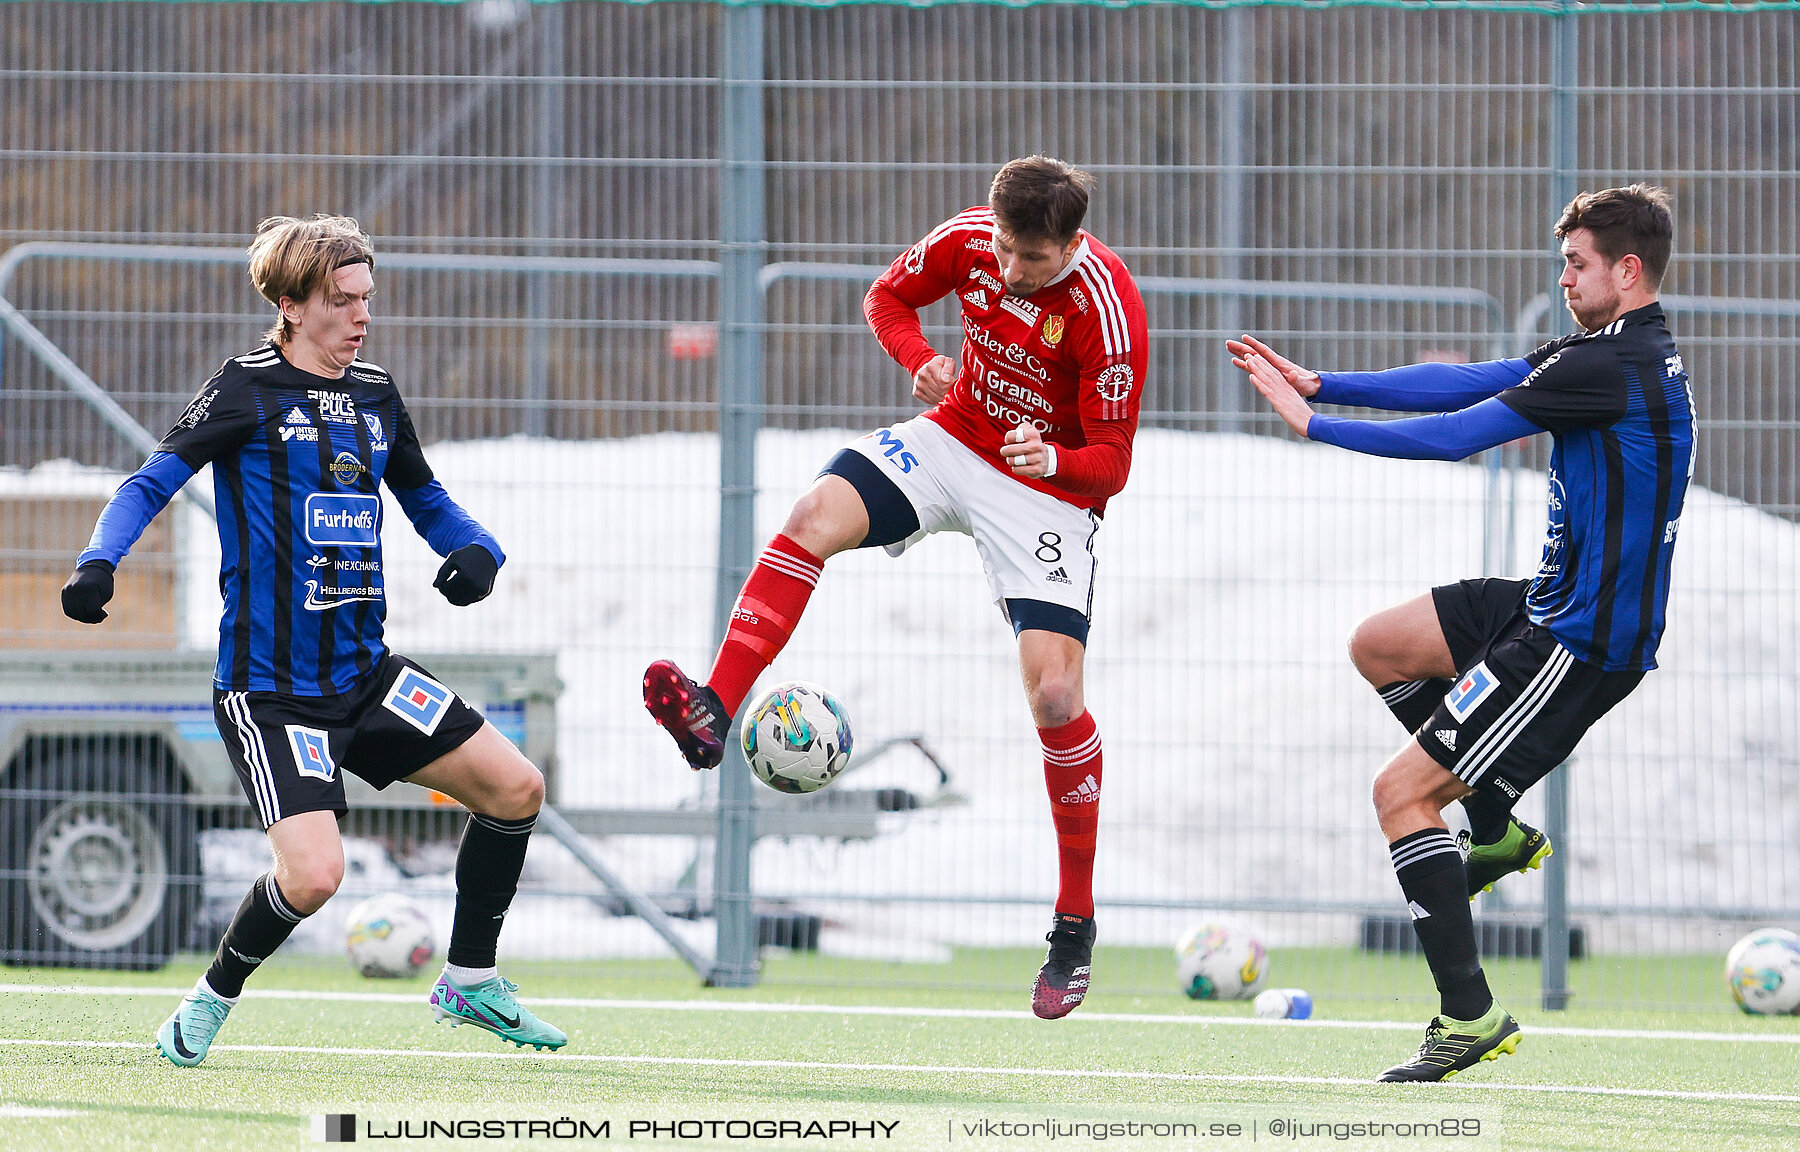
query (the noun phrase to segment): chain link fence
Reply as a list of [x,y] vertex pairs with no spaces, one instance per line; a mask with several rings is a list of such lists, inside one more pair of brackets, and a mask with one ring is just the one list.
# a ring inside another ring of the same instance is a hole
[[[999,163],[1040,150],[1073,160],[1099,177],[1088,228],[1131,263],[1150,307],[1151,378],[1131,481],[1103,530],[1088,695],[1108,752],[1097,879],[1103,945],[1145,950],[1126,982],[1172,992],[1165,951],[1186,924],[1217,913],[1247,922],[1281,956],[1357,945],[1400,905],[1366,784],[1403,735],[1347,664],[1341,639],[1365,613],[1452,578],[1531,572],[1542,533],[1543,443],[1470,465],[1380,462],[1293,442],[1230,370],[1222,338],[1252,330],[1312,368],[1513,355],[1563,330],[1550,225],[1572,191],[1649,178],[1675,191],[1678,231],[1669,310],[1700,404],[1700,448],[1661,670],[1591,734],[1569,772],[1569,831],[1557,850],[1584,956],[1570,973],[1579,1003],[1729,1008],[1723,989],[1694,967],[1758,922],[1800,923],[1800,807],[1795,700],[1800,698],[1800,315],[1800,114],[1794,8],[1513,5],[766,7],[475,0],[464,4],[0,4],[0,306],[17,309],[0,329],[0,597],[9,648],[207,648],[216,618],[216,544],[201,514],[175,511],[122,570],[119,626],[85,632],[54,617],[54,591],[111,486],[143,457],[21,332],[35,329],[140,425],[159,433],[224,358],[252,347],[270,315],[230,258],[267,214],[354,213],[377,238],[379,293],[368,357],[394,371],[439,475],[510,553],[493,598],[452,612],[427,589],[436,559],[404,532],[389,533],[390,638],[399,650],[554,654],[560,679],[553,797],[592,851],[711,950],[716,782],[689,775],[637,703],[640,669],[658,655],[704,668],[716,641],[716,588],[745,562],[721,546],[721,509],[759,543],[843,440],[914,412],[908,382],[869,337],[858,304],[873,270],[984,192]],[[775,674],[827,683],[850,705],[864,764],[809,802],[759,794],[747,880],[760,940],[909,962],[869,980],[1023,987],[1054,889],[1054,841],[1014,653],[964,542],[934,539],[902,560],[837,558]],[[568,845],[540,836],[505,946],[524,956],[668,954]],[[442,896],[444,862],[397,815],[367,840],[368,883]],[[1511,879],[1478,908],[1496,950],[1530,953],[1545,897],[1537,875]],[[759,436],[720,435],[720,349],[748,331]],[[9,739],[4,821],[45,807],[22,722],[0,718]],[[210,884],[253,866],[259,846],[225,827],[200,833]],[[928,309],[927,334],[953,352],[955,313]],[[757,150],[729,115],[747,99],[761,115]],[[1397,973],[1343,998],[1430,987]],[[733,271],[760,269],[748,325]],[[735,468],[755,479],[754,515],[721,498],[743,487]],[[190,908],[191,947],[218,927]]]

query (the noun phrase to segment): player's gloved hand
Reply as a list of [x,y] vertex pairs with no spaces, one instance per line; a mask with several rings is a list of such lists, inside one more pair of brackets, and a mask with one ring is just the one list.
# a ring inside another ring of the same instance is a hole
[[472,543],[457,549],[448,556],[439,570],[433,584],[452,605],[465,606],[481,601],[491,593],[499,566],[490,552],[479,543]]
[[91,560],[79,566],[61,589],[62,608],[66,616],[79,622],[98,625],[109,616],[104,607],[114,595],[114,564],[103,560]]

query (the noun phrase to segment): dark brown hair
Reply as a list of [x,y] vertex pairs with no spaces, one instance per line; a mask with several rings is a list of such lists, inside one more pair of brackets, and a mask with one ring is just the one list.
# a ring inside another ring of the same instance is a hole
[[[307,220],[278,216],[263,220],[248,249],[250,277],[260,294],[278,309],[283,296],[302,304],[328,283],[337,268],[363,261],[374,267],[372,242],[353,218],[320,213]],[[293,335],[286,318],[278,314],[276,324],[264,335],[267,340],[282,347]]]
[[1038,155],[1011,160],[993,178],[988,201],[1000,229],[1015,239],[1046,239],[1058,244],[1067,244],[1079,230],[1084,219],[1094,177],[1058,159]]
[[1671,194],[1663,187],[1637,182],[1628,186],[1581,193],[1567,206],[1554,231],[1559,240],[1577,229],[1587,229],[1593,237],[1596,252],[1610,267],[1628,253],[1639,256],[1648,285],[1653,291],[1660,286],[1672,252],[1673,227]]

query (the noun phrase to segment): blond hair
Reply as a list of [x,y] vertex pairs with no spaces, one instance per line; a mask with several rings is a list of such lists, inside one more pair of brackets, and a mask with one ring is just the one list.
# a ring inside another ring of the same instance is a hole
[[325,286],[338,268],[361,261],[374,267],[373,243],[354,218],[318,213],[308,220],[276,215],[262,221],[248,249],[250,278],[260,294],[278,309],[277,321],[264,338],[283,347],[294,335],[287,319],[279,311],[283,297],[302,304]]

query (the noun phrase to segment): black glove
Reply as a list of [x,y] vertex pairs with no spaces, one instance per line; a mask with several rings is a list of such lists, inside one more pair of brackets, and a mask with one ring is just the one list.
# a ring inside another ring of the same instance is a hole
[[448,556],[439,570],[433,584],[452,605],[465,606],[481,601],[491,593],[499,565],[488,550],[480,544],[472,543],[457,549]]
[[109,616],[104,607],[114,595],[114,564],[103,560],[90,560],[79,567],[61,589],[62,607],[65,615],[74,620],[88,624],[99,624]]

